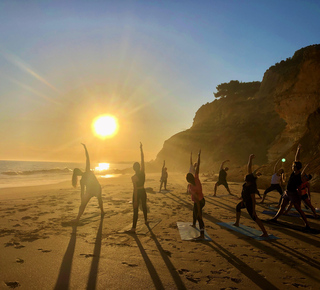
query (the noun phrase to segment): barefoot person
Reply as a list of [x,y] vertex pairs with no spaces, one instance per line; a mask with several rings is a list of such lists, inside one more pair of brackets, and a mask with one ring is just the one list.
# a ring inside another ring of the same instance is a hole
[[257,190],[256,179],[255,173],[252,172],[252,159],[255,157],[252,153],[249,157],[247,168],[248,173],[245,177],[245,183],[243,184],[241,196],[242,197],[242,201],[237,204],[236,209],[236,221],[234,225],[238,227],[239,227],[239,223],[241,214],[241,209],[246,208],[248,212],[251,217],[257,224],[263,232],[261,236],[264,237],[268,237],[267,231],[266,231],[262,222],[258,217],[256,213],[255,207],[256,203],[255,196]]
[[193,210],[193,225],[191,226],[195,227],[196,226],[196,222],[198,219],[200,230],[200,236],[195,239],[204,239],[204,223],[202,217],[202,209],[205,205],[205,201],[202,190],[202,186],[200,181],[199,178],[199,173],[200,161],[201,149],[198,154],[198,158],[196,167],[195,171],[195,175],[189,172],[186,176],[186,180],[188,181],[188,191],[191,195],[191,198],[194,203]]
[[306,217],[304,213],[301,208],[301,199],[300,195],[298,191],[299,188],[302,183],[300,170],[302,169],[302,165],[300,161],[300,155],[301,145],[299,144],[296,151],[295,160],[292,165],[292,169],[293,171],[288,181],[287,188],[283,196],[280,208],[276,214],[271,220],[272,221],[276,222],[278,218],[282,215],[285,210],[286,206],[291,202],[299,213],[305,223],[305,229],[310,229],[310,227]]
[[219,172],[219,176],[218,180],[215,185],[214,190],[214,195],[212,196],[216,196],[217,187],[221,185],[225,185],[224,186],[231,195],[231,193],[226,179],[227,175],[227,172],[229,168],[227,167],[223,168],[224,164],[227,162],[229,162],[229,160],[224,160],[226,161],[223,161],[220,167]]
[[84,146],[86,157],[86,168],[84,173],[78,168],[73,169],[72,184],[75,188],[77,184],[77,176],[81,176],[80,182],[81,188],[81,206],[80,204],[78,215],[74,222],[78,223],[80,218],[85,210],[87,204],[92,197],[96,196],[98,200],[99,206],[101,210],[101,216],[104,216],[103,204],[101,192],[102,192],[99,182],[94,174],[90,169],[90,161],[88,152],[85,144],[81,144]]
[[133,222],[131,230],[128,232],[135,233],[138,217],[138,215],[139,205],[141,201],[145,222],[146,225],[147,223],[147,203],[146,205],[147,198],[146,191],[144,187],[145,179],[144,157],[142,145],[140,142],[141,163],[135,162],[133,165],[133,170],[135,171],[135,175],[132,176],[133,190],[133,201],[132,199],[133,207]]
[[[307,207],[311,209],[315,218],[317,218],[317,214],[315,209],[311,203],[310,186],[309,182],[312,178],[312,175],[304,173],[307,166],[308,166],[307,164],[301,173],[301,177],[302,183],[299,188],[299,192],[301,197],[301,199]],[[292,208],[293,204],[291,201],[287,209],[283,214],[287,214],[291,208]]]
[[263,195],[261,203],[264,203],[264,201],[268,192],[270,192],[276,190],[279,192],[280,196],[278,206],[280,206],[282,198],[283,193],[282,186],[283,182],[284,184],[284,171],[281,167],[278,171],[277,168],[277,166],[280,160],[280,158],[276,163],[274,167],[274,172],[271,179],[271,185],[265,191]]
[[164,186],[164,190],[167,190],[166,185],[167,187],[167,181],[168,175],[167,168],[165,166],[165,161],[164,161],[161,174],[160,183],[160,187],[159,192],[161,192],[162,186],[163,184]]

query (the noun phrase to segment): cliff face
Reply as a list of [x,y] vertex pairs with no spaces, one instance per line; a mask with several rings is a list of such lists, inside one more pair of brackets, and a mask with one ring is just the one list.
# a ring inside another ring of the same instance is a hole
[[261,83],[240,83],[232,80],[229,84],[222,84],[217,87],[219,91],[214,95],[222,97],[202,106],[196,113],[192,127],[188,130],[178,133],[165,142],[163,148],[157,156],[156,163],[165,160],[171,170],[180,169],[184,171],[188,169],[190,151],[196,152],[202,148],[202,170],[217,172],[222,161],[230,158],[230,167],[241,171],[246,163],[249,154],[256,153],[256,164],[266,164],[265,173],[271,174],[273,165],[277,159],[284,157],[289,161],[283,164],[288,173],[291,166],[297,144],[302,143],[302,163],[310,162],[310,172],[315,174],[314,185],[316,186],[318,178],[320,159],[320,45],[314,45],[299,50],[292,57],[269,68],[265,73]]

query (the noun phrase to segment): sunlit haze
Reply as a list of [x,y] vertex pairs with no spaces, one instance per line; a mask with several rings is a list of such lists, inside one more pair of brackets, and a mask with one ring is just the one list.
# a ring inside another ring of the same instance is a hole
[[[293,55],[296,50],[319,42],[320,20],[320,1],[230,1],[80,1],[23,1],[1,0],[0,5],[0,130],[1,134],[0,159],[19,160],[44,160],[85,162],[85,154],[81,142],[86,144],[92,162],[139,161],[139,143],[143,143],[146,161],[154,159],[166,140],[175,134],[191,127],[196,112],[202,105],[214,100],[213,92],[218,84],[232,80],[246,81],[261,81],[266,70],[271,66]],[[111,123],[99,125],[93,131],[92,121],[105,114],[116,117],[116,131]]]

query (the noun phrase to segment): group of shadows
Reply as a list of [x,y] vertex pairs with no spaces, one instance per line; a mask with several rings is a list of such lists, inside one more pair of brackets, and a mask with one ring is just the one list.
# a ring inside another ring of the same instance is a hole
[[[295,264],[295,269],[305,276],[313,280],[320,285],[320,279],[308,271],[303,265],[304,262],[316,270],[320,270],[320,262],[295,249],[289,248],[276,237],[272,236],[263,243],[259,242],[261,239],[256,238],[261,232],[251,228],[240,225],[243,230],[236,230],[234,226],[230,223],[224,223],[210,214],[204,212],[203,217],[208,228],[212,228],[210,223],[219,225],[227,230],[239,238],[239,233],[246,236],[241,236],[253,247],[280,261],[290,267]],[[186,280],[195,283],[200,283],[199,279],[186,274],[188,269],[176,269],[171,260],[171,254],[162,247],[163,241],[162,239],[161,244],[152,229],[162,221],[159,219],[142,226],[139,230],[137,227],[137,233],[130,235],[137,245],[150,276],[154,285],[155,289],[164,289],[166,288],[162,281],[146,251],[143,246],[139,235],[150,235],[175,284],[178,289],[188,289],[182,277],[185,276]],[[264,276],[254,269],[213,239],[206,233],[206,239],[202,241],[196,241],[203,244],[226,260],[243,275],[261,289],[279,289],[275,285]],[[281,233],[293,239],[299,240],[316,247],[320,246],[317,234],[320,234],[320,229],[317,229],[317,225],[312,223],[313,232],[304,233],[304,227],[285,221],[279,221],[276,223],[267,223],[273,229],[281,229]],[[70,285],[71,267],[75,249],[77,233],[77,226],[73,224],[71,237],[62,261],[54,290],[69,289]],[[87,285],[87,289],[96,289],[102,238],[103,218],[101,218],[95,241],[91,265]],[[230,211],[235,213],[235,208],[224,202],[224,195],[219,198],[206,197],[206,204],[217,206],[226,211]],[[192,205],[187,201],[170,191],[166,191],[165,197],[172,202],[185,207],[190,210],[190,214],[192,214]],[[89,224],[93,217],[95,222],[97,214],[90,217],[81,219],[81,225]],[[307,287],[307,285],[292,283],[297,287]],[[251,217],[246,213],[241,213],[244,219]],[[124,229],[117,234],[126,234]],[[178,221],[177,228],[180,230]]]

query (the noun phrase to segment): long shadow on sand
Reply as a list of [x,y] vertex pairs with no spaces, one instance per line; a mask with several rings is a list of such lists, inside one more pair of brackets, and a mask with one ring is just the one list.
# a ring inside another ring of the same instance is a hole
[[[276,247],[279,240],[273,240],[261,242],[250,239],[245,240],[252,246],[259,249],[264,252],[268,255],[273,257],[277,259],[291,267],[295,264],[295,269],[299,271],[306,276],[319,283],[320,283],[320,278],[316,277],[311,273],[309,273],[305,266],[292,258],[292,255],[285,255],[282,249],[277,250],[268,245],[268,244],[272,245]],[[253,282],[260,281],[260,275],[243,262],[241,262],[242,265],[247,267],[244,268],[244,272],[240,270],[244,275],[250,275],[246,277],[250,278],[254,278]],[[170,194],[174,197],[165,196],[168,198],[192,210],[192,206],[188,202],[184,200],[172,193]],[[206,213],[202,215],[206,219],[215,224],[221,221]],[[217,243],[213,241],[214,244],[222,250],[217,252],[223,255],[223,251],[229,252]],[[239,234],[232,231],[228,231],[235,236],[239,236]],[[317,269],[319,265],[311,264],[309,265]],[[306,237],[301,235],[301,240],[306,241]],[[229,260],[228,256],[224,254],[223,257]],[[205,243],[211,246],[209,242],[203,242]],[[247,269],[253,270],[248,272]],[[296,234],[292,235],[296,238]],[[230,253],[234,257],[238,260],[235,256]],[[216,250],[213,246],[211,247]],[[267,289],[266,287],[262,289]],[[189,214],[192,215],[192,213]]]
[[225,259],[247,277],[261,289],[271,290],[275,289],[279,289],[249,266],[240,259],[221,246],[217,243],[213,241],[211,242],[203,242],[203,244],[205,244],[212,248],[212,249]]
[[156,289],[162,290],[165,289],[159,276],[151,261],[148,256],[136,234],[131,235],[133,236],[137,244],[145,263],[153,282]]
[[151,235],[151,237],[154,241],[157,247],[159,252],[167,267],[177,287],[177,289],[187,289],[184,284],[179,274],[176,270],[176,269],[172,263],[163,249],[161,245],[154,234],[151,228],[148,227]]
[[95,242],[95,246],[94,248],[92,262],[87,285],[87,289],[96,289],[96,285],[98,272],[99,263],[101,248],[102,233],[103,223],[103,218],[101,218],[100,223]]
[[66,251],[61,264],[59,273],[56,284],[54,288],[56,290],[62,290],[69,289],[70,278],[71,274],[72,264],[74,253],[76,242],[76,235],[77,227],[73,225],[72,230],[71,237]]

